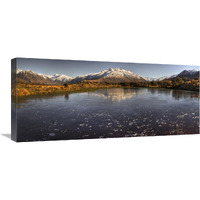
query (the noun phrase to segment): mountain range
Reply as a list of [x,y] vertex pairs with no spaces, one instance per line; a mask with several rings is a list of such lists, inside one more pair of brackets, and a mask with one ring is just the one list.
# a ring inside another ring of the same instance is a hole
[[158,78],[145,77],[146,80],[149,81],[161,81],[166,79],[170,79],[174,78],[178,76],[178,74],[174,74],[176,75],[169,76],[165,76]]
[[145,78],[134,73],[133,72],[118,68],[109,68],[108,70],[104,70],[100,72],[96,73],[92,73],[84,75],[73,77],[69,77],[71,76],[57,74],[53,75],[49,75],[39,74],[34,72],[30,70],[23,70],[17,69],[16,73],[17,75],[17,81],[23,83],[45,84],[56,84],[73,83],[77,83],[85,81],[94,82],[110,82],[114,83],[131,82],[138,82],[155,81],[159,81],[167,79],[172,79],[176,77],[184,78],[188,78],[193,79],[191,78],[199,77],[199,71],[193,70],[185,70],[178,74],[169,77],[165,76],[160,78]]
[[78,76],[74,78],[69,82],[74,83],[85,81],[105,82],[119,83],[120,82],[137,82],[146,81],[144,77],[134,74],[133,72],[118,68],[109,68],[108,70],[104,70],[100,72],[96,73],[87,74],[87,75]]
[[199,77],[199,71],[192,69],[194,70],[185,70],[183,71],[178,74],[177,74],[170,76],[166,76],[156,79],[153,80],[157,81],[161,81],[167,79],[172,79],[177,77],[182,78],[186,78],[193,79],[197,77]]
[[17,69],[16,72],[17,76],[17,80],[18,82],[27,83],[44,84],[62,84],[68,82],[73,78],[71,77],[66,75],[62,75],[56,74],[52,76],[53,75],[50,75],[38,74],[30,70],[23,70]]

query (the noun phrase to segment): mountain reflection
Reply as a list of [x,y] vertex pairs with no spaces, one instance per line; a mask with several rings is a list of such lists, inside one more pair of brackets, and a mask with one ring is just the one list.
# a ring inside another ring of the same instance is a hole
[[[194,98],[198,99],[199,97],[199,93],[197,92],[192,91],[176,90],[171,89],[153,88],[109,88],[107,89],[101,89],[94,91],[79,93],[79,94],[83,95],[87,95],[93,97],[98,97],[109,101],[116,102],[120,102],[124,100],[127,100],[139,95],[144,94],[143,98],[147,98],[148,94],[150,94],[156,97],[162,96],[164,95],[167,99],[167,97],[171,97],[176,100],[178,101],[182,99],[190,98]],[[12,99],[13,106],[16,102],[16,108],[21,108],[25,106],[25,105],[34,104],[38,102],[41,103],[45,101],[47,104],[49,99],[54,99],[56,100],[57,98],[64,97],[65,100],[68,101],[70,100],[70,95],[72,94],[66,94],[39,96],[31,96],[22,98]]]
[[185,98],[198,98],[199,97],[199,93],[198,92],[194,92],[190,91],[185,92],[178,90],[172,90],[172,97],[176,99],[177,100]]
[[143,93],[147,90],[145,89],[137,89],[121,88],[111,88],[113,89],[109,89],[97,90],[92,92],[88,92],[88,95],[92,96],[96,96],[107,100],[121,102],[119,101],[130,99],[135,96]]
[[167,89],[149,88],[134,88],[136,89],[130,88],[111,88],[109,89],[102,89],[86,93],[90,96],[94,96],[98,97],[111,101],[119,102],[125,100],[133,98],[133,97],[141,94],[150,92],[152,94],[158,96],[156,95],[160,95],[171,96],[173,99],[178,100],[188,98],[198,98],[199,96],[198,92],[188,91],[175,90]]
[[194,91],[177,90],[170,89],[154,88],[148,88],[148,90],[151,94],[156,95],[163,95],[163,94],[167,96],[171,96],[176,100],[184,99],[189,98],[197,98],[199,97],[199,93]]

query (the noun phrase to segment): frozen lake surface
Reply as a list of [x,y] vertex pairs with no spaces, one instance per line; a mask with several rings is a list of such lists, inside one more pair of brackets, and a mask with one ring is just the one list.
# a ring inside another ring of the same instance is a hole
[[94,138],[119,137],[144,136],[167,135],[195,134],[199,134],[199,100],[197,92],[163,89],[153,89],[141,88],[137,89],[119,88],[101,89],[94,91],[64,95],[37,97],[28,98],[20,101],[17,105],[18,141],[48,140],[67,139]]

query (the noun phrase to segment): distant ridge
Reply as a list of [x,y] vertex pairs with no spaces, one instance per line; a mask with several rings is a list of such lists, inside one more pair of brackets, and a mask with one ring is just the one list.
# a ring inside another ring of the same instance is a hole
[[112,82],[116,83],[125,82],[133,82],[146,81],[143,77],[135,74],[133,72],[118,68],[109,68],[108,70],[104,70],[100,72],[96,73],[93,73],[81,76],[78,76],[71,80],[70,83],[77,83],[83,81],[89,81],[106,82]]
[[194,70],[185,70],[178,74],[177,77],[184,78],[188,78],[193,79],[197,77],[199,77],[199,71],[192,69]]
[[17,69],[16,71],[18,82],[27,83],[44,84],[62,84],[68,82],[72,79],[72,77],[65,75],[61,75],[57,74],[53,75],[54,76],[48,75],[38,74],[30,70],[25,70]]
[[108,70],[104,70],[97,73],[92,73],[84,75],[82,75],[74,77],[75,78],[65,75],[56,74],[54,75],[49,75],[39,74],[34,72],[30,70],[22,70],[18,68],[16,71],[17,77],[17,81],[22,83],[41,84],[55,84],[74,83],[78,83],[87,81],[88,82],[104,82],[108,83],[110,82],[114,83],[135,82],[157,81],[167,80],[168,79],[172,79],[176,77],[193,79],[197,77],[199,77],[199,71],[193,70],[185,70],[178,74],[169,77],[165,76],[160,78],[145,78],[134,73],[130,71],[118,68],[109,68]]
[[194,70],[195,69],[191,70],[185,70],[181,72],[178,74],[177,74],[170,76],[165,76],[158,78],[154,78],[148,77],[144,78],[148,81],[160,81],[170,79],[176,78],[177,77],[182,78],[186,78],[193,79],[197,77],[199,77],[199,75],[200,71]]

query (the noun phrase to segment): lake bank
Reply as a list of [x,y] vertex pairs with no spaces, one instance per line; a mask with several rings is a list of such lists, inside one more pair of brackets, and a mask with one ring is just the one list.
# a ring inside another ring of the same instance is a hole
[[91,83],[86,83],[74,84],[70,84],[66,86],[62,85],[45,85],[27,84],[21,84],[17,83],[16,90],[14,86],[10,94],[13,96],[21,97],[43,95],[59,94],[72,93],[82,92],[91,91],[98,89],[105,88],[114,88],[123,87],[118,84],[109,84]]
[[[25,84],[17,83],[16,89],[13,85],[11,92],[12,96],[22,97],[33,96],[37,96],[42,95],[40,96],[59,94],[66,94],[84,92],[93,91],[98,89],[115,88],[158,88],[181,90],[190,91],[194,91],[186,88],[162,87],[158,85],[135,84],[131,84],[123,83],[117,84],[92,82],[84,82],[82,83],[73,84],[59,85],[49,85],[29,84]],[[194,90],[197,92],[199,91]]]

